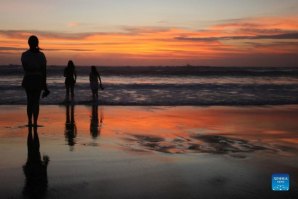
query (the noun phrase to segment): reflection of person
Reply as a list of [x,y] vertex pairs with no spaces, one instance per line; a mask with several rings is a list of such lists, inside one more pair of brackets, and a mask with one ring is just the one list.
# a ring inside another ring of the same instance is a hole
[[93,101],[97,101],[98,99],[98,89],[99,85],[102,90],[105,88],[103,88],[101,78],[95,66],[91,66],[91,71],[89,75],[90,87],[92,91],[92,93]]
[[71,100],[75,99],[74,98],[74,86],[76,82],[77,74],[76,76],[75,66],[72,60],[69,60],[68,63],[67,67],[64,70],[65,83],[66,91],[66,101],[69,101],[69,96],[71,93]]
[[103,122],[103,118],[102,111],[100,113],[100,121],[99,123],[98,112],[98,106],[97,104],[93,104],[92,107],[92,112],[90,124],[90,133],[93,139],[97,138],[100,134],[101,128]]
[[67,143],[70,147],[70,151],[71,149],[72,151],[75,144],[75,140],[74,139],[76,138],[77,130],[74,117],[74,105],[67,104],[66,107],[66,114],[65,131],[65,138],[67,139]]
[[44,54],[40,50],[39,45],[39,41],[37,37],[33,35],[29,37],[28,42],[30,49],[23,53],[21,58],[22,64],[24,71],[24,77],[22,83],[23,88],[26,90],[27,100],[27,106],[28,126],[32,125],[32,118],[33,116],[34,123],[37,127],[37,122],[39,113],[40,95],[42,90],[44,90],[43,97],[47,96],[49,93],[46,82],[46,58]]
[[32,135],[32,127],[28,127],[27,147],[28,151],[28,155],[26,164],[23,166],[23,170],[26,178],[26,181],[25,186],[23,192],[24,196],[31,198],[41,198],[46,195],[48,181],[47,174],[47,169],[49,161],[49,157],[47,156],[43,156],[43,160],[41,159],[40,150],[40,146],[39,139],[37,131],[37,127],[34,127],[34,135]]

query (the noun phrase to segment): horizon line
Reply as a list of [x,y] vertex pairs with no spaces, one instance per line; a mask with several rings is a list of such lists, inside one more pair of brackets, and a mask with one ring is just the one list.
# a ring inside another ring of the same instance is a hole
[[[215,65],[192,65],[188,64],[184,65],[98,65],[92,64],[94,65],[74,65],[77,67],[89,67],[93,66],[98,67],[126,67],[139,68],[162,67],[169,67],[178,68],[176,67],[185,68],[202,68],[206,67],[215,68],[298,68],[298,65],[288,66],[260,66],[262,65],[256,66],[258,65],[252,66],[241,66],[231,65],[227,66]],[[20,64],[0,64],[0,67],[11,66],[22,67],[22,65]],[[67,64],[63,65],[57,64],[50,64],[46,66],[49,67],[66,67]]]

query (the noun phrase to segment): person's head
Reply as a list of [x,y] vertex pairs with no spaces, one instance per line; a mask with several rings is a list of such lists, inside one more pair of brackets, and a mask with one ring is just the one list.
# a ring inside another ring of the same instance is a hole
[[72,60],[69,60],[68,63],[68,68],[74,69],[74,64]]
[[37,37],[38,36],[33,35],[29,37],[28,42],[29,46],[31,51],[38,51],[40,50],[39,45],[39,41]]
[[97,70],[95,66],[91,66],[91,69],[92,73],[97,73]]

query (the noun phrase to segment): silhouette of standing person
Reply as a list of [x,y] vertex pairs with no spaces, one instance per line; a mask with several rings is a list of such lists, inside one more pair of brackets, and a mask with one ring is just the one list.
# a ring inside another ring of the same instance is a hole
[[98,89],[99,85],[102,90],[105,88],[103,88],[101,78],[95,66],[91,66],[91,71],[89,75],[90,87],[92,91],[92,97],[94,102],[97,102],[98,98]]
[[69,96],[71,93],[71,99],[73,102],[74,98],[74,86],[76,82],[77,75],[76,74],[75,66],[72,60],[69,60],[68,63],[67,67],[64,70],[65,83],[66,91],[66,102],[69,102]]
[[40,100],[41,91],[44,90],[43,97],[46,97],[49,93],[46,82],[46,65],[47,63],[45,55],[40,51],[38,38],[33,35],[29,37],[28,42],[30,48],[22,54],[21,59],[22,64],[24,71],[24,77],[22,83],[22,87],[26,90],[27,100],[27,107],[28,125],[31,126],[32,124],[32,116],[33,118],[33,125],[37,127],[37,122],[39,114],[39,110]]
[[66,113],[65,130],[65,137],[70,148],[70,151],[73,151],[75,143],[75,139],[77,134],[77,130],[74,115],[74,105],[72,104],[67,104],[66,107]]
[[25,185],[23,191],[24,196],[28,197],[29,198],[41,198],[45,196],[47,189],[48,182],[47,173],[47,169],[49,161],[49,157],[44,155],[42,160],[40,152],[40,146],[39,139],[37,131],[37,127],[34,127],[34,135],[32,132],[32,127],[28,127],[28,131],[27,144],[28,154],[26,163],[23,167],[23,171],[25,175],[26,179]]

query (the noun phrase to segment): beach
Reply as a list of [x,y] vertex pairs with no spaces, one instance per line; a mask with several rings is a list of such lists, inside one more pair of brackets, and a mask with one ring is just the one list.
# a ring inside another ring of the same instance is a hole
[[193,0],[145,1],[128,0],[92,1],[13,1],[1,1],[0,12],[0,171],[0,199],[230,199],[298,199],[298,0],[197,1]]
[[[34,144],[29,144],[28,134],[34,134],[26,125],[26,107],[22,105],[0,105],[0,148],[1,152],[0,173],[1,182],[0,191],[1,198],[31,198],[37,196],[43,198],[176,198],[293,198],[298,195],[298,148],[297,119],[298,105],[260,106],[122,106],[70,105],[42,105],[37,132],[39,144],[38,150],[43,172],[42,184],[32,189],[32,179],[25,171],[30,158],[29,148]],[[271,190],[271,177],[272,173],[288,173],[290,177],[290,192],[276,192]]]

